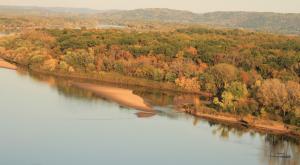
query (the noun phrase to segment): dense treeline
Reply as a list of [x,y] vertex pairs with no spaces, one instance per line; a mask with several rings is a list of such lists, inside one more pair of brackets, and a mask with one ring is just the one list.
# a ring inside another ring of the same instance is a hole
[[300,87],[299,83],[300,71],[300,37],[283,36],[237,30],[211,29],[192,27],[168,32],[142,32],[123,30],[89,30],[85,29],[77,30],[41,30],[26,32],[16,37],[7,38],[2,41],[0,51],[1,55],[18,63],[29,66],[31,69],[68,74],[82,73],[100,75],[106,72],[115,72],[127,76],[174,84],[180,89],[191,92],[204,91],[211,93],[212,106],[219,111],[235,113],[241,115],[251,115],[269,118],[300,126]]

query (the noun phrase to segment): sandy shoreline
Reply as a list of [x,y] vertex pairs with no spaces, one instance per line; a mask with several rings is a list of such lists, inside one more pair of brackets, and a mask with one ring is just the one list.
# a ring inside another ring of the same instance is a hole
[[139,110],[147,112],[151,112],[155,113],[153,109],[148,105],[145,102],[142,98],[134,94],[132,90],[125,89],[113,87],[97,85],[88,83],[77,83],[73,82],[72,85],[73,85],[80,88],[91,91],[92,92],[99,96],[112,101],[116,102],[122,106]]
[[4,60],[0,58],[0,68],[4,68],[14,70],[18,69],[17,68],[17,66],[7,62]]
[[190,110],[188,111],[184,111],[184,112],[192,115],[198,117],[203,118],[209,120],[216,121],[222,123],[227,123],[240,125],[249,128],[259,131],[267,132],[277,134],[288,135],[293,136],[300,137],[300,133],[299,132],[294,130],[295,129],[291,129],[292,127],[279,122],[260,119],[254,119],[251,121],[245,121],[233,115],[232,116],[228,116],[215,114],[210,114],[201,112],[194,110]]

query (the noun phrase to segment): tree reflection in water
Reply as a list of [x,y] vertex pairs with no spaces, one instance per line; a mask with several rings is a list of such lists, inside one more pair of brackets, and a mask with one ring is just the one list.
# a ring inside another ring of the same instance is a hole
[[260,155],[263,155],[262,160],[264,162],[268,162],[268,164],[273,165],[299,165],[300,163],[300,150],[299,139],[291,137],[280,136],[278,135],[276,136],[274,135],[269,134],[265,136],[265,143],[263,143],[263,147],[264,149],[262,154]]
[[211,122],[209,122],[211,127],[214,127],[212,134],[213,134],[220,137],[221,139],[228,140],[231,134],[231,136],[240,137],[240,138],[244,135],[249,133],[250,131],[250,136],[254,137],[258,135],[263,137],[264,139],[261,150],[262,151],[261,156],[261,160],[262,164],[277,165],[299,165],[300,163],[300,140],[295,137],[289,137],[282,135],[277,135],[267,134],[256,132],[254,132],[246,128],[241,127],[237,126],[231,126],[222,124],[218,124]]

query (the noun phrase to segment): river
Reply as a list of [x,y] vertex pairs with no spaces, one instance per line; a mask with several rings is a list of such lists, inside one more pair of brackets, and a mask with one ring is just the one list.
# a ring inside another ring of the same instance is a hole
[[[124,108],[113,102],[99,98],[92,93],[68,85],[68,81],[52,77],[38,76],[22,71],[5,70],[0,68],[0,157],[0,164],[7,165],[94,165],[105,164],[140,165],[167,164],[180,165],[213,164],[231,165],[236,164],[251,165],[278,164],[296,165],[300,163],[300,146],[298,140],[286,137],[260,133],[233,126],[228,126],[211,122],[174,111],[170,103],[173,96],[152,91],[137,89],[135,92],[155,106],[158,111],[157,115],[145,117],[136,114],[140,111],[129,108]],[[274,157],[282,153],[287,153],[291,158]]]

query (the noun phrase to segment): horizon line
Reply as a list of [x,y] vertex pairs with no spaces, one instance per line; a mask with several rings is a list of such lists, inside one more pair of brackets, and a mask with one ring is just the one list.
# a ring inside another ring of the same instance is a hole
[[245,10],[215,10],[203,12],[196,12],[191,10],[172,8],[153,7],[146,8],[140,7],[142,8],[123,9],[118,9],[114,8],[108,9],[99,9],[87,7],[81,7],[55,6],[36,5],[8,5],[0,4],[0,7],[14,7],[23,8],[27,7],[38,8],[45,8],[45,9],[49,8],[53,8],[70,9],[82,9],[94,11],[132,11],[136,10],[157,9],[164,9],[181,11],[190,12],[196,14],[214,13],[219,12],[237,12],[262,13],[270,13],[287,14],[300,14],[300,12],[288,12],[270,11],[263,11]]

